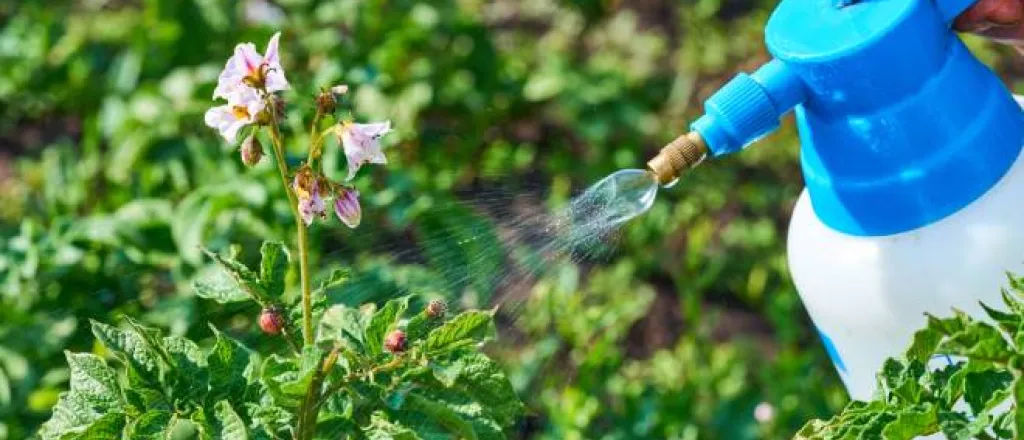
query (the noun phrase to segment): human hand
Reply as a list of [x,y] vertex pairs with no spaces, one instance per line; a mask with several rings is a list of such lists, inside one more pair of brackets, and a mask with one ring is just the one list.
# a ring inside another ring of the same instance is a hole
[[954,28],[959,31],[974,33],[998,41],[1016,45],[1019,49],[1024,47],[1024,0],[980,0],[954,20]]

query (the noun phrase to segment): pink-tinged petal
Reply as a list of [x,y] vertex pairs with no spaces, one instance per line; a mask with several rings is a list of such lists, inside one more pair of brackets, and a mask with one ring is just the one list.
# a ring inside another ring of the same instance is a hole
[[280,60],[279,55],[279,40],[281,33],[277,31],[271,38],[268,43],[267,48],[265,54],[265,62],[269,65],[279,64]]
[[384,165],[387,164],[387,160],[382,150],[382,147],[379,142],[372,142],[367,150],[368,154],[367,161],[368,163]]
[[298,211],[302,220],[306,226],[311,225],[315,216],[314,208],[310,207],[311,199],[301,199],[298,203]]
[[353,124],[353,129],[362,134],[375,140],[379,139],[391,131],[391,125],[390,121],[386,121],[382,122],[361,124]]
[[289,89],[290,85],[286,79],[284,71],[280,63],[279,44],[280,32],[276,32],[272,37],[268,43],[266,55],[263,61],[266,65],[266,82],[265,87],[270,92],[280,91]]
[[245,76],[257,76],[263,62],[263,57],[256,51],[255,46],[251,43],[243,43],[237,45],[233,57],[236,63],[236,69],[245,72]]
[[341,137],[341,142],[343,146],[346,157],[348,168],[348,173],[347,180],[353,179],[361,166],[368,162],[370,156],[370,152],[365,142],[361,142],[351,131],[345,131]]
[[335,199],[334,208],[336,216],[347,226],[354,229],[361,223],[361,208],[358,200],[359,192],[353,189],[344,189],[339,192]]
[[286,79],[283,71],[279,64],[276,67],[268,66],[265,79],[266,81],[265,86],[268,92],[274,92],[286,90],[290,89],[290,85]]
[[[362,166],[366,161],[365,156],[362,150],[353,148],[346,147],[345,150],[348,172],[346,180],[352,180]],[[347,136],[343,136],[343,142],[344,145],[350,145],[344,139]]]
[[310,225],[315,217],[326,218],[326,207],[323,198],[320,196],[319,191],[314,191],[310,197],[300,199],[298,203],[298,208],[300,215],[307,226]]
[[345,125],[341,137],[341,142],[345,151],[348,162],[349,175],[347,179],[351,180],[361,166],[367,163],[386,164],[387,161],[380,144],[380,138],[391,131],[390,120],[381,123],[359,124],[352,123]]
[[218,82],[213,95],[213,99],[221,98],[228,99],[228,97],[238,86],[242,84],[242,80],[245,76],[246,72],[238,67],[240,63],[236,60],[236,56],[232,56],[226,63],[224,68],[218,78]]

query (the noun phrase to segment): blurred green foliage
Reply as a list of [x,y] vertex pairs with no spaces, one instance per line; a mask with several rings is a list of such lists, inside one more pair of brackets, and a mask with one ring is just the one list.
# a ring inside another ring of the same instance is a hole
[[[807,320],[786,271],[783,238],[790,209],[801,188],[794,129],[789,124],[755,148],[696,171],[621,232],[614,255],[593,262],[562,258],[543,266],[528,283],[505,276],[517,247],[527,247],[522,229],[506,220],[563,207],[571,195],[615,169],[637,166],[682,130],[699,109],[700,101],[737,70],[748,70],[766,60],[760,30],[774,2],[763,0],[630,1],[466,0],[244,0],[21,0],[0,5],[0,439],[24,439],[41,424],[69,377],[61,350],[91,351],[88,318],[111,322],[126,314],[195,340],[210,339],[207,320],[254,347],[256,309],[197,301],[189,286],[208,269],[198,245],[221,249],[231,242],[253,250],[262,238],[289,240],[288,208],[269,161],[244,171],[235,152],[201,122],[218,72],[237,41],[262,41],[281,29],[284,68],[314,81],[292,83],[287,110],[295,151],[309,140],[302,127],[312,115],[312,98],[320,86],[350,83],[359,118],[392,120],[398,131],[387,139],[391,165],[386,174],[359,177],[366,228],[314,228],[313,240],[324,259],[356,267],[354,282],[327,295],[330,303],[381,301],[407,291],[441,292],[466,305],[504,304],[499,353],[530,410],[518,429],[524,438],[774,438],[791,436],[807,419],[832,415],[846,403],[838,381]],[[1001,51],[971,40],[986,61],[1013,76],[1018,68]],[[324,158],[330,176],[343,176],[341,153],[331,142]],[[762,401],[775,409],[771,420],[755,421],[754,408]]]

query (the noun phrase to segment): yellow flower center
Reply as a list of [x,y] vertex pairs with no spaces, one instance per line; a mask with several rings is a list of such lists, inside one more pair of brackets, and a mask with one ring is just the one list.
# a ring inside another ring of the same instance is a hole
[[250,115],[247,108],[245,106],[237,105],[231,108],[232,113],[236,119],[249,119]]

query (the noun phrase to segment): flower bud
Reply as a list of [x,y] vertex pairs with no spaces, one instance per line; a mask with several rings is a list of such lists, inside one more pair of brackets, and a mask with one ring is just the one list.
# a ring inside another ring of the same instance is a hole
[[401,330],[394,330],[386,336],[384,343],[385,348],[392,353],[403,353],[406,349],[406,334]]
[[337,102],[334,93],[330,90],[321,90],[321,92],[317,95],[315,99],[317,111],[322,114],[333,114],[335,111]]
[[264,152],[261,144],[258,140],[254,133],[246,137],[241,146],[240,152],[242,161],[244,164],[250,167],[257,165],[263,157]]
[[429,318],[439,319],[444,317],[447,311],[447,306],[445,302],[440,300],[433,300],[428,303],[426,309],[426,313]]
[[276,335],[280,333],[284,326],[284,319],[279,309],[275,307],[268,307],[263,309],[259,317],[259,326],[264,333],[271,335]]
[[359,194],[357,190],[349,188],[342,187],[336,192],[334,206],[335,213],[339,219],[346,225],[351,228],[357,228],[361,221],[361,209],[358,198]]

